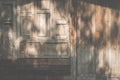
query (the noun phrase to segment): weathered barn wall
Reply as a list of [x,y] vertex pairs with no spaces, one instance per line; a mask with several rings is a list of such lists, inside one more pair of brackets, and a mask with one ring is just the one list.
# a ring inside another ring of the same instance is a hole
[[[69,80],[114,80],[118,78],[120,74],[119,66],[120,68],[120,64],[119,57],[120,59],[119,50],[119,35],[120,33],[119,28],[120,22],[119,1],[114,2],[110,0],[106,1],[97,0],[5,0],[1,0],[0,3],[0,59],[11,59],[18,62],[23,60],[22,64],[29,63],[34,64],[35,67],[37,63],[41,62],[41,60],[36,60],[37,59],[43,59],[43,64],[46,58],[47,59],[46,66],[56,63],[57,67],[56,70],[59,70],[58,64],[63,66],[61,61],[67,62],[65,64],[70,67],[64,66],[66,69],[67,67],[71,74],[62,76],[57,75],[57,77],[45,76],[42,80]],[[35,60],[30,60],[34,58]],[[28,59],[28,61],[25,60]],[[56,62],[53,61],[56,60]]]
[[[77,43],[77,51],[76,53],[78,57],[77,58],[77,67],[78,72],[77,73],[79,77],[78,76],[78,80],[82,78],[83,79],[85,79],[84,75],[90,79],[91,80],[93,80],[94,76],[96,76],[96,79],[99,80],[105,80],[110,79],[114,80],[115,78],[111,78],[112,77],[118,76],[119,77],[119,62],[120,62],[118,57],[120,57],[119,54],[119,22],[120,24],[119,17],[119,7],[117,3],[117,1],[112,3],[110,2],[112,1],[101,1],[89,0],[91,1],[85,0],[81,0],[83,1],[77,1],[77,4],[80,6],[77,6]],[[120,78],[116,78],[117,79],[119,79]]]

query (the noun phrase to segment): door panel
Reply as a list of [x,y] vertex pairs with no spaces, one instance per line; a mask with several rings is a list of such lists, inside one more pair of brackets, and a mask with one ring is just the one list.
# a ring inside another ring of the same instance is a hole
[[[66,43],[47,43],[47,42],[43,44],[40,44],[40,42],[26,42],[25,44],[21,44],[20,54],[21,53],[19,56],[19,57],[28,58],[69,58],[70,57],[70,53],[68,44]],[[22,47],[23,46],[25,47]]]
[[1,41],[0,39],[1,43],[0,48],[1,46],[0,51],[1,53],[2,51],[1,55],[1,58],[12,58],[12,45],[11,38],[12,34],[9,33],[12,31],[13,31],[13,5],[14,7],[13,3],[12,3],[8,1],[4,2],[5,1],[0,1],[0,8],[1,6],[0,11],[0,28],[2,32],[1,33]]
[[63,39],[68,40],[69,38],[69,27],[67,21],[63,20],[56,20],[55,30],[54,28],[53,32],[53,36],[57,39]]
[[35,16],[35,23],[34,21],[36,30],[38,36],[41,37],[48,37],[48,33],[49,33],[48,29],[50,20],[49,21],[50,17],[49,15],[51,14],[47,13],[42,12],[44,13],[40,12],[38,12]]
[[[32,58],[37,57],[35,58],[54,57],[55,58],[59,57],[63,58],[64,57],[69,57],[70,53],[69,48],[70,48],[69,39],[69,30],[68,17],[67,15],[64,19],[63,16],[60,16],[61,13],[59,11],[59,17],[57,18],[55,13],[54,12],[56,6],[53,5],[51,0],[37,0],[33,1],[29,0],[28,2],[24,2],[25,0],[23,2],[20,0],[19,0],[18,3],[20,6],[20,27],[21,25],[20,32],[22,39],[23,37],[23,42],[21,42],[19,54],[20,55],[27,58]],[[24,10],[29,7],[31,8],[34,8],[34,10],[30,9],[28,10],[30,11]],[[31,7],[30,7],[30,3],[31,5]],[[34,2],[34,5],[32,5],[33,4]],[[52,8],[51,6],[52,4]],[[19,55],[18,57],[20,57]]]
[[[68,45],[66,43],[46,43],[45,45],[41,45],[41,52],[46,56],[53,57],[54,58],[54,57],[61,57],[61,58],[66,56],[68,56],[69,53],[68,53]],[[44,52],[43,47],[46,47],[46,50]],[[46,52],[45,52],[46,51]]]
[[[96,70],[95,66],[96,62],[95,64],[95,58],[94,49],[90,47],[82,47],[78,50],[77,51],[78,55],[77,56],[77,65],[78,65],[77,69],[77,73],[78,77],[95,77],[95,74]],[[82,76],[83,75],[85,76]]]
[[11,21],[13,17],[13,5],[8,3],[3,3],[2,6],[2,10],[3,8],[1,15],[3,19],[3,21]]
[[76,56],[77,60],[77,80],[81,80],[79,79],[86,80],[95,80],[96,76],[95,78],[96,72],[96,57],[95,48],[93,43],[92,34],[94,32],[95,24],[94,25],[95,21],[94,18],[95,6],[92,4],[90,4],[86,2],[82,1],[80,1],[76,2],[80,5],[77,9],[77,16],[78,14],[77,18],[78,22],[77,23],[77,43],[76,41],[77,45],[77,54],[76,52],[77,58]]
[[[34,72],[35,70],[42,74],[38,74],[40,75],[45,73],[44,77],[48,77],[49,78],[45,80],[50,80],[49,76],[50,77],[55,78],[55,76],[52,77],[51,75],[61,76],[63,78],[68,78],[69,74],[70,76],[71,70],[71,54],[70,47],[71,47],[69,35],[69,25],[68,20],[69,16],[64,16],[64,17],[60,15],[61,13],[62,12],[58,12],[59,17],[56,16],[55,9],[56,6],[53,3],[54,0],[19,0],[17,1],[18,7],[16,8],[18,8],[17,12],[19,17],[18,23],[20,24],[20,35],[19,35],[22,39],[20,43],[20,45],[17,57],[20,62],[21,65],[25,67],[22,69],[24,69],[29,71],[33,70]],[[29,61],[29,64],[30,70],[27,69],[27,67],[25,68],[26,65]],[[65,61],[69,61],[65,63],[64,63]],[[40,60],[43,59],[43,61]],[[24,60],[26,61],[21,61]],[[67,74],[68,76],[66,76]],[[28,10],[25,10],[26,9]],[[42,63],[44,64],[41,64]]]
[[33,27],[32,28],[31,16],[27,15],[28,16],[22,16],[21,14],[21,35],[26,36],[30,36],[31,32]]

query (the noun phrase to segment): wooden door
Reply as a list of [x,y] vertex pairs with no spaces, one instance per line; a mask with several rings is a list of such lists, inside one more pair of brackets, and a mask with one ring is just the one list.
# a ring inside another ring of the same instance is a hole
[[0,53],[1,51],[0,57],[3,58],[12,58],[13,54],[12,53],[13,42],[12,41],[12,33],[14,29],[13,25],[14,27],[14,21],[13,23],[14,19],[14,15],[13,11],[14,7],[14,0],[13,2],[9,1],[8,0],[4,1],[1,0],[0,3]]
[[63,58],[67,57],[66,58],[70,57],[70,51],[69,28],[68,17],[70,16],[61,16],[62,13],[58,12],[53,0],[20,0],[17,2],[18,6],[18,12],[17,10],[19,17],[20,27],[19,32],[20,30],[20,36],[21,36],[23,40],[21,43],[20,51],[19,52],[18,57],[21,58]]
[[[18,53],[16,53],[18,63],[24,66],[24,70],[27,70],[29,71],[34,70],[38,72],[39,73],[38,76],[43,75],[46,80],[57,78],[58,79],[62,78],[63,79],[67,76],[66,80],[69,76],[70,79],[71,67],[71,52],[70,48],[71,46],[70,42],[69,25],[69,14],[60,12],[61,8],[60,10],[57,8],[60,8],[60,5],[56,4],[60,1],[58,0],[18,0],[17,3],[17,10],[16,14],[18,15],[17,18],[17,24],[18,40],[20,37],[20,43],[18,51]],[[32,68],[30,69],[29,70],[28,69],[26,64],[29,64],[30,68],[32,65]],[[64,5],[67,11],[68,8],[68,4],[66,5],[67,4]],[[67,0],[62,0],[59,2],[63,3]],[[53,75],[57,75],[53,77],[52,78]],[[32,74],[32,72],[29,73]],[[37,76],[36,75],[32,75],[35,76]]]
[[[94,30],[95,25],[93,24],[95,23],[94,16],[95,8],[94,4],[90,4],[88,1],[88,3],[85,1],[79,0],[81,1],[77,1],[78,5],[80,5],[77,9],[77,21],[79,21],[75,23],[77,23],[77,43],[76,47],[77,45],[76,53],[77,57],[76,58],[77,61],[76,66],[77,66],[76,70],[77,76],[77,80],[96,80],[96,54],[96,47],[94,45],[92,33]],[[92,17],[90,16],[93,15]]]

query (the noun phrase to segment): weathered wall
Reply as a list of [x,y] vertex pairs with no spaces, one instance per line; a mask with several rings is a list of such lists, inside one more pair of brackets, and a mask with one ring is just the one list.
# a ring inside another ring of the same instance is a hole
[[[86,1],[82,0],[81,1],[77,1],[77,4],[80,6],[77,6],[77,43],[77,53],[76,53],[78,57],[77,58],[78,72],[78,76],[85,75],[92,76],[96,75],[96,79],[105,80],[109,77],[112,76],[119,75],[119,62],[120,62],[118,57],[120,57],[119,54],[119,22],[119,18],[120,20],[119,13],[120,15],[118,7],[119,8],[118,4],[116,4],[117,1],[112,3],[109,1],[96,1],[92,0],[90,1],[84,0]],[[80,79],[81,79],[81,77],[77,78]],[[83,76],[82,76],[83,78],[85,77]],[[91,78],[90,80],[92,80]]]
[[[68,0],[40,0],[15,0],[11,1],[7,0],[5,1],[1,0],[0,3],[1,9],[0,16],[2,17],[0,21],[2,26],[0,27],[2,32],[1,33],[1,43],[0,48],[1,46],[0,62],[2,66],[0,68],[1,73],[0,73],[3,77],[3,79],[9,79],[3,76],[9,76],[9,73],[11,79],[11,75],[10,73],[17,74],[13,76],[16,80],[16,77],[20,77],[24,79],[29,79],[30,76],[33,75],[33,77],[40,77],[37,79],[48,80],[65,80],[72,79],[71,74],[71,55],[70,26],[70,22],[69,24],[70,18],[69,8],[70,6],[70,1]],[[5,63],[5,66],[4,64],[1,63]],[[25,74],[26,76],[22,75]],[[7,63],[8,66],[6,66]],[[10,71],[13,70],[13,72]]]
[[112,75],[114,77],[119,76],[120,72],[119,67],[120,67],[119,54],[119,46],[120,42],[119,37],[120,33],[119,28],[120,22],[119,1],[114,1],[110,0],[106,1],[97,0],[10,0],[12,1],[6,0],[7,1],[1,0],[0,3],[0,39],[0,58],[5,58],[15,59],[15,60],[19,58],[66,58],[71,60],[71,77],[65,77],[64,76],[65,80],[71,78],[72,80],[76,79],[78,80],[83,79],[88,80],[88,79],[92,80],[97,79],[105,80],[109,77],[110,79]]

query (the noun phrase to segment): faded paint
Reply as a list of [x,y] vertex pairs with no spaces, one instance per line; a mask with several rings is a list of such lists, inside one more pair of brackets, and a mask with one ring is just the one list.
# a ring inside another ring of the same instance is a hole
[[[119,25],[120,27],[120,10],[112,6],[110,2],[104,1],[101,4],[99,1],[77,0],[24,0],[10,1],[8,0],[4,1],[0,0],[0,25],[1,23],[0,30],[0,41],[1,47],[0,45],[0,50],[2,53],[0,54],[0,58],[12,58],[16,57],[16,59],[19,58],[67,58],[67,59],[71,58],[75,58],[77,60],[72,59],[71,64],[72,68],[70,70],[75,72],[74,77],[82,78],[87,75],[92,80],[95,76],[95,75],[104,77],[102,76],[108,77],[116,75],[120,75],[120,60],[119,49],[120,39],[119,41],[120,30]],[[36,61],[33,63],[36,64]],[[73,73],[70,74],[73,76]]]

